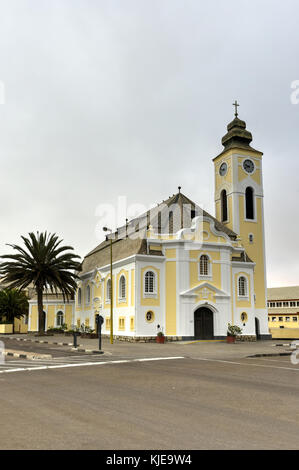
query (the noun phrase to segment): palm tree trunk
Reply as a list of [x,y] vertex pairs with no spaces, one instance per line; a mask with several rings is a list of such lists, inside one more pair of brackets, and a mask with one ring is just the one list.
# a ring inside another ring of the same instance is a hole
[[45,329],[44,321],[43,304],[43,289],[39,287],[37,287],[37,294],[38,312],[38,320],[39,318],[38,327],[38,332],[40,333],[44,333]]

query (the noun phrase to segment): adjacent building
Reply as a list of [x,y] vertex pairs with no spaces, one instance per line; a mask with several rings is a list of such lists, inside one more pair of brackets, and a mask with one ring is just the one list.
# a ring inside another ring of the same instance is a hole
[[299,339],[299,286],[290,286],[288,287],[268,288],[268,317],[270,333],[272,334],[273,338],[290,339]]

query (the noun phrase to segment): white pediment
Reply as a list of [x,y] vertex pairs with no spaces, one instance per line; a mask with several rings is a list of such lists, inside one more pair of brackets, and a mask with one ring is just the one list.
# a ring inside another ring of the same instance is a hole
[[203,299],[205,293],[209,293],[212,291],[217,298],[228,298],[229,296],[227,293],[219,289],[208,282],[204,282],[188,290],[181,293],[180,295],[186,297],[195,297],[199,295],[199,291],[202,295],[203,293]]

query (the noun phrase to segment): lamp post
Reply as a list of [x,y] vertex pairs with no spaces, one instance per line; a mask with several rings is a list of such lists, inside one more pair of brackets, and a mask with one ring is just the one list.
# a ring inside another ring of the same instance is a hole
[[113,286],[112,267],[112,230],[107,227],[103,227],[103,231],[105,232],[109,232],[111,233],[110,242],[110,278],[111,282],[110,287],[111,285],[110,294],[110,344],[113,344]]

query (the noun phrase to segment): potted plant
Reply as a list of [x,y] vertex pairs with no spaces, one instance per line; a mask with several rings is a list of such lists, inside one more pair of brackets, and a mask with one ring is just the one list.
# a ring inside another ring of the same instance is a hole
[[229,322],[228,326],[227,335],[227,343],[235,343],[236,337],[242,333],[242,329],[239,327],[235,325],[231,325]]
[[157,334],[156,341],[157,343],[164,344],[165,341],[165,337],[162,331],[159,331]]

